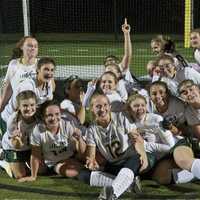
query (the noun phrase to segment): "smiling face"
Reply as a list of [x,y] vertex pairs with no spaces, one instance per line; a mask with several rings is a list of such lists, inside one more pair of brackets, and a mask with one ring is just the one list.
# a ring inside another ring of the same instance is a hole
[[26,57],[30,58],[28,59],[32,58],[36,58],[38,54],[38,43],[36,39],[32,38],[26,38],[21,48],[23,52],[23,56]]
[[49,105],[45,110],[44,116],[44,120],[47,128],[50,130],[54,130],[58,128],[59,127],[59,123],[61,119],[61,114],[60,109],[58,105]]
[[174,64],[175,63],[170,62],[172,61],[168,59],[160,59],[158,63],[158,67],[159,66],[161,71],[162,71],[164,76],[171,78],[173,78],[176,72],[176,68]]
[[179,90],[180,96],[183,100],[189,104],[192,104],[190,105],[198,103],[199,105],[200,101],[200,88],[199,90],[198,86],[194,85],[188,85],[186,84],[182,86]]
[[116,86],[117,88],[115,77],[108,73],[103,75],[102,76],[100,82],[100,87],[102,90],[104,94],[108,94],[114,92],[112,91],[116,90]]
[[106,127],[109,124],[110,120],[111,107],[109,102],[106,96],[102,95],[98,95],[94,97],[93,97],[91,101],[91,111],[97,123],[98,124]]
[[34,113],[35,115],[36,109],[36,102],[35,98],[27,98],[29,99],[24,99],[20,100],[19,107],[19,109],[23,118],[25,119],[29,119],[29,118],[33,117]]
[[146,105],[146,101],[142,98],[139,97],[129,103],[129,112],[133,118],[133,119],[138,120],[142,120],[146,114],[147,110]]
[[156,85],[152,85],[150,88],[150,95],[151,99],[156,106],[158,108],[162,107],[166,105],[168,101],[168,96],[166,87],[163,86],[165,85],[161,85],[157,84]]
[[43,64],[38,70],[37,68],[37,74],[38,72],[37,77],[38,75],[38,81],[39,79],[42,83],[50,81],[54,76],[54,70],[55,66],[51,63],[45,63],[47,64]]
[[153,41],[151,43],[151,48],[153,53],[158,54],[160,54],[162,51],[162,46],[161,42]]
[[192,32],[190,35],[190,41],[191,47],[200,49],[200,33],[196,32]]

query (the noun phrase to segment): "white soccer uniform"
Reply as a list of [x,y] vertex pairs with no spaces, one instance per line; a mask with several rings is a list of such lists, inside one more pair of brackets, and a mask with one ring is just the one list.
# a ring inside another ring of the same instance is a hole
[[190,66],[200,73],[200,49],[195,49],[194,54],[194,58],[196,61],[196,63],[190,63]]
[[53,87],[51,81],[43,88],[41,89],[37,87],[35,79],[27,79],[23,81],[18,85],[18,86],[13,92],[13,94],[10,99],[8,103],[1,114],[2,119],[6,122],[11,114],[15,111],[17,107],[17,103],[16,98],[19,93],[25,91],[29,90],[34,92],[36,94],[37,102],[38,106],[48,100],[52,100],[53,98]]
[[49,167],[53,166],[57,163],[61,161],[63,161],[69,158],[74,155],[75,151],[75,147],[72,142],[72,135],[74,131],[74,129],[70,123],[63,120],[61,120],[60,123],[60,127],[59,132],[55,135],[46,129],[44,124],[38,124],[33,131],[32,135],[31,136],[31,145],[41,147],[41,149],[45,164]]
[[62,118],[65,120],[70,121],[70,122],[74,127],[79,128],[82,132],[83,135],[85,135],[86,129],[87,128],[83,126],[75,115],[75,114],[79,112],[80,108],[80,104],[74,103],[68,99],[66,99],[61,102],[60,107],[62,111]]
[[199,73],[194,69],[190,67],[186,67],[178,70],[174,78],[162,77],[161,80],[162,81],[166,83],[169,89],[174,96],[178,96],[178,85],[183,81],[187,79],[194,81],[195,84],[200,85],[200,73]]
[[200,125],[200,109],[197,109],[193,108],[190,104],[186,109],[185,114],[188,125],[192,126],[195,125]]
[[14,59],[9,62],[7,72],[4,80],[6,81],[10,81],[12,89],[15,90],[19,83],[28,78],[35,78],[36,76],[36,69],[37,59],[36,62],[34,64],[30,65],[25,65],[20,62],[20,59]]
[[200,73],[199,73],[195,70],[194,69],[189,67],[186,67],[178,71],[174,79],[176,81],[179,83],[180,83],[184,80],[186,79],[193,80],[195,84],[196,84],[200,85]]
[[147,152],[154,153],[152,152],[159,153],[158,156],[158,157],[162,156],[170,150],[174,145],[176,141],[171,132],[168,130],[163,129],[161,125],[161,121],[163,120],[162,116],[152,113],[147,113],[142,120],[139,120],[135,122],[135,124],[138,130],[141,134],[145,141],[144,144],[146,153]]
[[195,49],[194,53],[194,57],[199,66],[200,66],[200,49]]
[[105,128],[99,126],[95,123],[91,124],[87,131],[87,145],[94,146],[96,146],[101,153],[105,158],[106,160],[110,162],[123,161],[136,153],[129,139],[128,134],[131,130],[136,128],[135,124],[129,122],[127,118],[121,113],[111,113],[111,121],[107,127]]
[[126,81],[125,83],[124,79],[120,79],[118,82],[117,87],[117,91],[124,102],[128,99],[128,93],[126,89]]
[[111,111],[114,112],[120,112],[124,110],[124,102],[122,98],[121,97],[118,92],[114,91],[111,91],[113,92],[105,95],[108,97],[111,107]]
[[[30,136],[37,122],[35,119],[35,121],[31,123],[27,123],[21,119],[18,122],[17,117],[17,112],[14,112],[9,118],[8,122],[7,123],[7,130],[5,134],[3,135],[2,142],[3,149],[6,150],[24,151],[29,150],[30,148]],[[13,131],[17,129],[20,130],[21,134],[22,134],[22,138],[24,145],[22,148],[18,149],[15,148],[11,142],[11,139],[13,135]]]
[[177,98],[173,96],[170,96],[168,107],[166,111],[162,113],[159,113],[154,106],[154,113],[156,113],[164,117],[168,115],[175,116],[177,117],[178,123],[179,124],[183,124],[186,120],[185,112],[186,106],[182,101]]
[[[123,110],[124,106],[124,101],[120,95],[117,91],[112,91],[111,93],[107,94],[105,94],[108,98],[111,105],[111,110],[114,112],[119,112]],[[96,85],[92,84],[88,84],[87,90],[85,96],[84,95],[83,106],[89,107],[87,106],[89,106],[89,102],[91,97],[95,91],[96,87]]]

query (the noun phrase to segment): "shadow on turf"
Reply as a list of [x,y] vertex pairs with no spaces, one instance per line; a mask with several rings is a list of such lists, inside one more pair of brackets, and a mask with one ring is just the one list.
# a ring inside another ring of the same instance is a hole
[[[0,188],[12,191],[19,192],[28,192],[33,193],[50,195],[55,196],[59,196],[78,197],[86,197],[89,199],[96,199],[98,195],[95,191],[95,193],[87,193],[69,192],[65,192],[49,190],[36,188],[30,188],[22,186],[10,185],[4,184],[0,184]],[[184,196],[184,199],[195,199],[198,197],[196,193],[191,193],[179,195],[175,195],[151,194],[144,194],[146,193],[138,195],[134,194],[125,195],[123,199],[131,200],[132,199],[146,199],[144,200],[153,199],[183,199]]]
[[0,189],[4,189],[13,191],[18,192],[26,192],[33,193],[50,195],[55,196],[66,196],[70,197],[68,196],[75,197],[82,197],[86,196],[84,197],[96,198],[97,196],[97,194],[95,193],[87,193],[71,192],[65,192],[50,190],[43,189],[37,188],[30,188],[22,186],[10,185],[4,184],[0,184]]

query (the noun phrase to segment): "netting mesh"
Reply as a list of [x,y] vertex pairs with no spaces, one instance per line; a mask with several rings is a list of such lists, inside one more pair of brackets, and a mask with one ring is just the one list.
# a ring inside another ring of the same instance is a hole
[[[101,73],[103,69],[102,66],[105,56],[112,54],[122,58],[124,52],[123,45],[123,34],[120,28],[126,16],[131,27],[131,38],[133,46],[133,58],[130,67],[131,71],[137,76],[146,74],[146,64],[149,60],[154,58],[150,48],[150,44],[151,38],[157,34],[165,34],[170,35],[173,40],[175,40],[178,51],[189,60],[192,60],[192,49],[183,49],[184,19],[184,0],[122,0],[66,0],[44,0],[42,1],[30,0],[30,15],[31,33],[39,40],[39,56],[52,56],[56,61],[59,66],[57,69],[57,76],[64,77],[73,73],[87,78],[91,78]],[[0,0],[0,34],[1,38],[0,43],[0,65],[4,66],[8,63],[12,48],[14,47],[16,42],[23,34],[23,16],[21,0]],[[194,27],[200,27],[199,15],[200,0],[194,0]],[[5,70],[1,70],[1,77]]]

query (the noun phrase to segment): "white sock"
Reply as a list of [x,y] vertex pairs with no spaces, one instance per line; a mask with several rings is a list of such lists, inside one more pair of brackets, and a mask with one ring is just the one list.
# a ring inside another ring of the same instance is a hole
[[119,172],[115,179],[114,180],[112,184],[113,189],[114,193],[115,194],[117,198],[125,192],[133,182],[134,180],[134,175],[133,171],[128,168],[122,168]]
[[101,187],[106,186],[111,186],[114,179],[114,176],[110,174],[99,171],[92,171],[90,177],[90,186],[97,186]]
[[200,179],[200,159],[195,159],[192,164],[191,171],[194,176],[199,179]]
[[191,182],[195,177],[194,176],[190,171],[186,170],[176,169],[172,169],[172,172],[174,180],[175,183],[178,184]]

